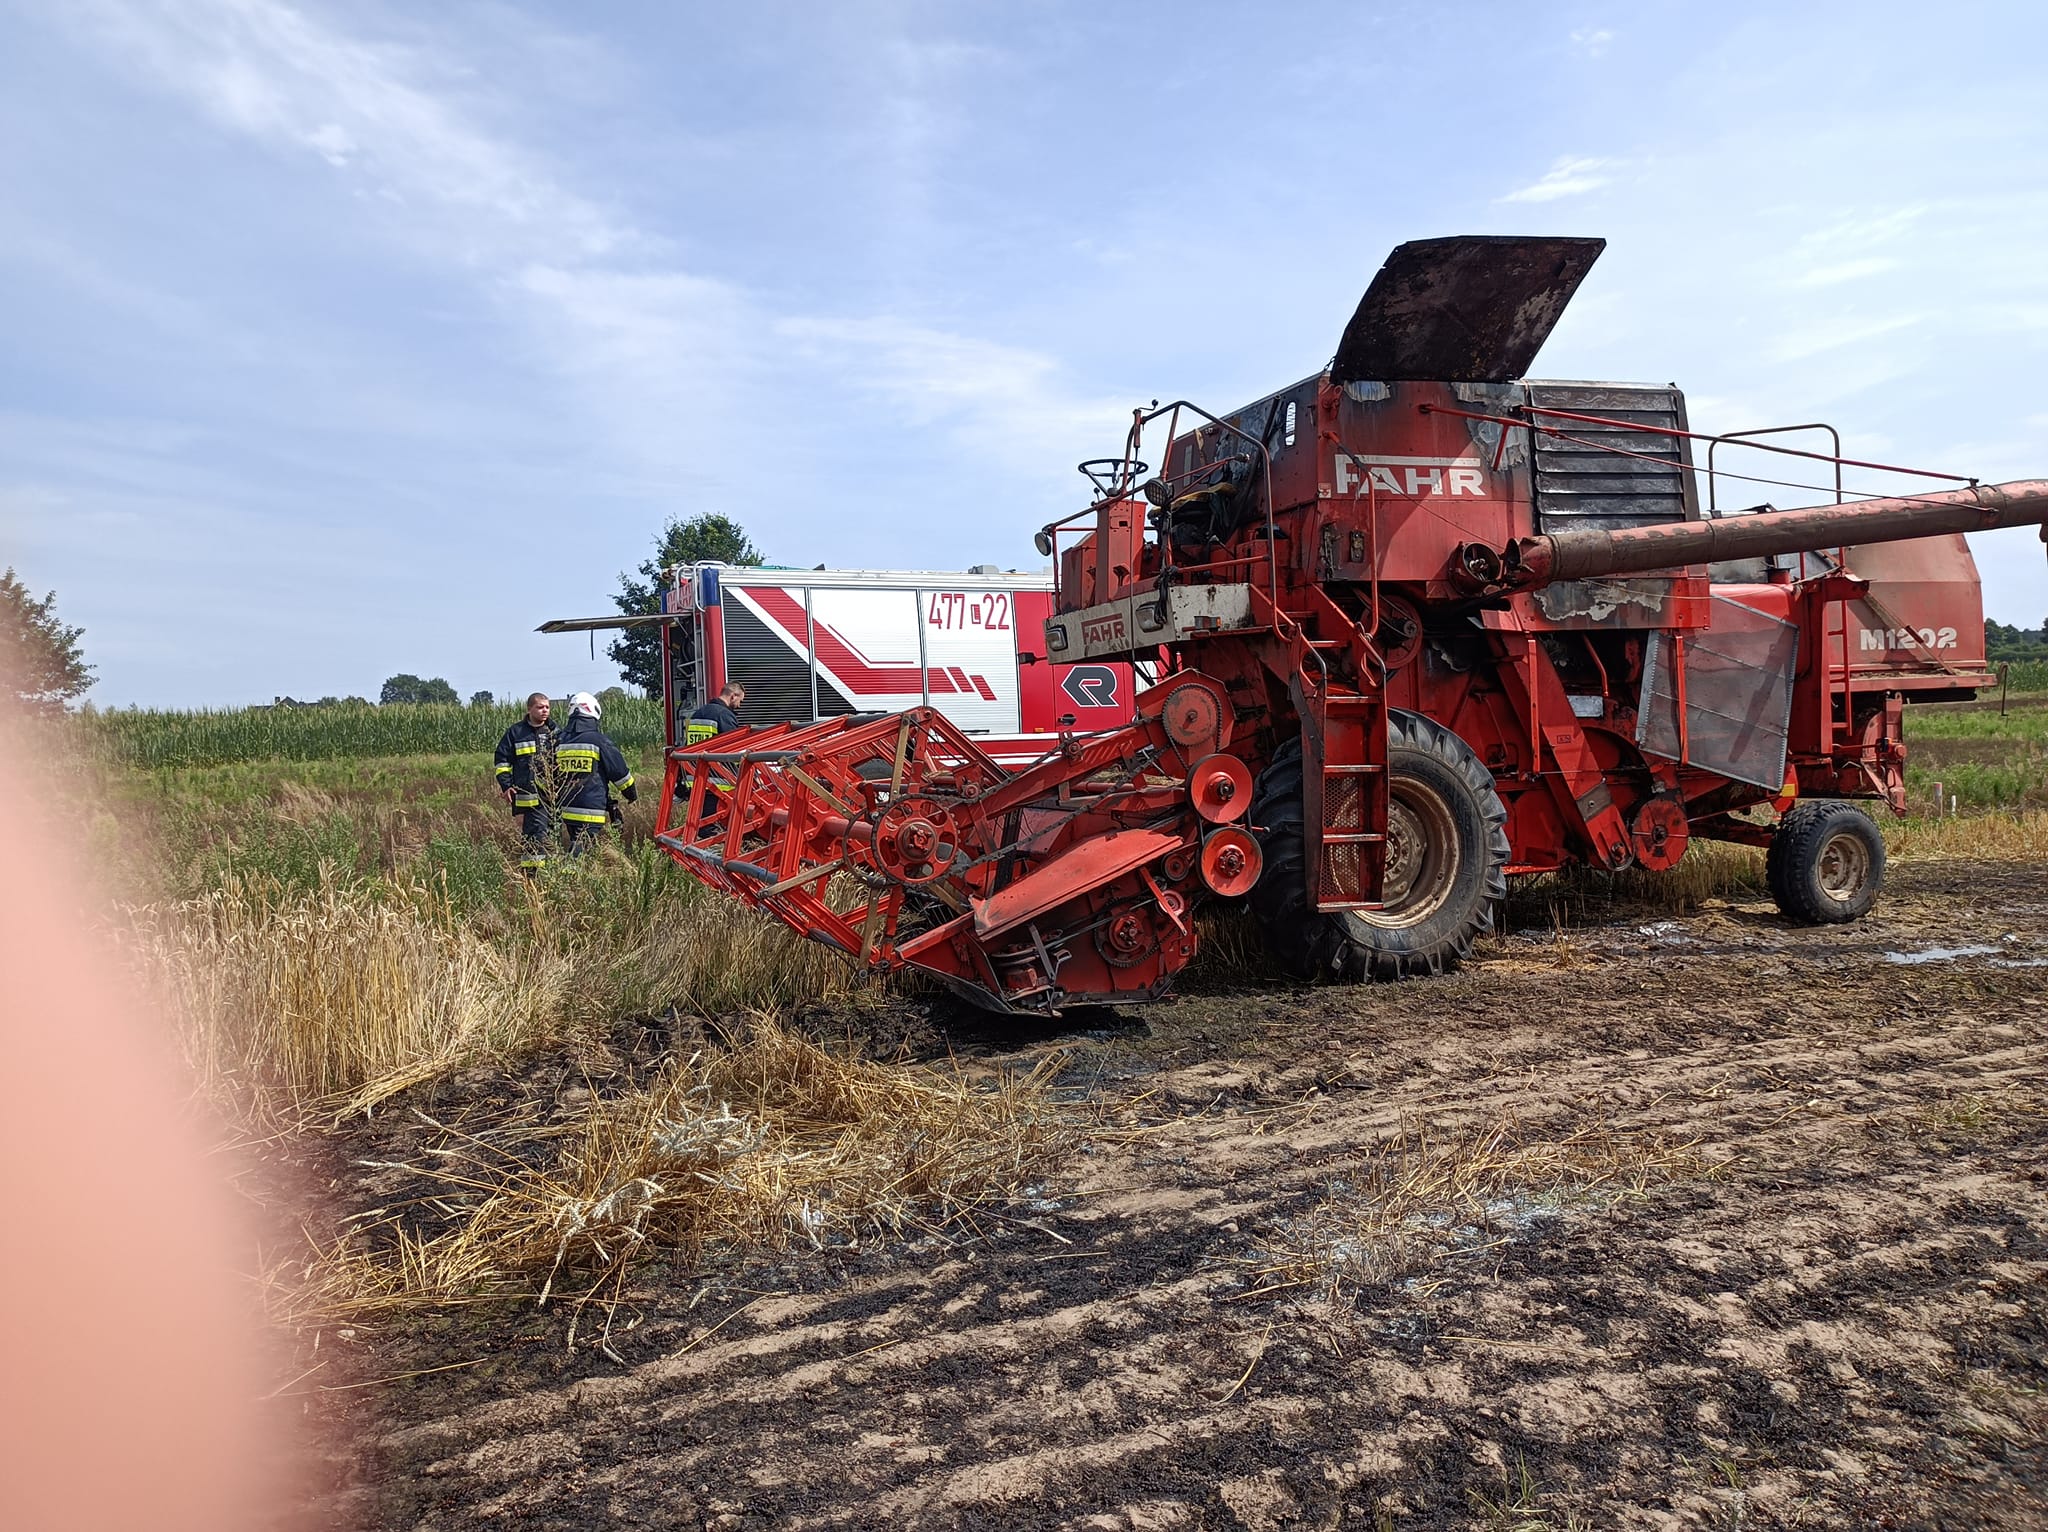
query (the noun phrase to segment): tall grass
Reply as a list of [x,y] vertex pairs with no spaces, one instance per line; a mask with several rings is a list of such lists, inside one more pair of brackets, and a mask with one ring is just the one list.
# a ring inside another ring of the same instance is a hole
[[[2012,694],[2048,692],[2048,659],[2005,662],[2007,688]],[[1999,664],[1994,661],[1993,670],[1999,669]]]
[[[186,711],[125,709],[77,714],[71,721],[93,754],[110,763],[147,769],[205,766],[265,759],[307,760],[472,753],[488,755],[504,730],[522,714],[519,706],[492,707],[430,704],[394,704]],[[635,749],[661,741],[662,721],[659,701],[624,697],[605,706],[604,728],[623,748]]]
[[2011,699],[2005,712],[1998,711],[1995,692],[1989,701],[1960,704],[1939,704],[1907,708],[1903,726],[1909,749],[1921,741],[1939,740],[1977,743],[2006,740],[2048,741],[2048,702],[2032,697]]
[[[951,1067],[885,1065],[800,1037],[773,1019],[859,982],[836,954],[686,880],[646,838],[652,804],[633,805],[624,834],[574,862],[558,857],[531,880],[516,872],[517,834],[477,759],[424,757],[402,762],[247,763],[116,774],[108,846],[138,848],[154,866],[144,885],[157,896],[126,909],[126,950],[160,994],[201,1086],[248,1126],[324,1133],[404,1111],[410,1088],[480,1066],[496,1077],[458,1130],[427,1119],[414,1161],[383,1165],[410,1193],[271,1274],[270,1293],[282,1318],[303,1321],[486,1296],[604,1295],[657,1248],[693,1260],[710,1245],[825,1245],[920,1229],[937,1233],[1008,1200],[1068,1152],[1075,1127],[1049,1096],[1051,1065],[1024,1077],[971,1081]],[[526,1103],[522,1057],[544,1049],[605,1050],[620,1019],[675,1017],[703,1042],[647,1084]]]
[[1902,821],[1880,816],[1889,854],[1902,860],[1947,858],[2038,863],[2048,867],[2048,811],[2039,810],[2017,813],[1987,813],[1936,818],[1910,818]]
[[1910,708],[1905,723],[1908,751],[1908,801],[1917,806],[1931,805],[1938,784],[1944,805],[1952,800],[1958,809],[2016,809],[2048,807],[2048,704],[2038,697],[2014,697],[2003,712],[1988,702]]
[[171,1005],[188,1056],[202,1084],[245,1111],[362,1110],[412,1084],[465,1064],[499,1060],[617,1018],[679,1012],[716,1016],[744,1008],[790,1006],[844,992],[851,974],[832,954],[729,902],[699,894],[676,878],[653,878],[651,862],[614,851],[554,869],[536,884],[520,881],[518,905],[482,916],[462,913],[441,884],[326,880],[307,890],[261,875],[233,875],[202,897],[142,907],[131,913],[132,950]]
[[[674,1060],[648,1087],[590,1101],[565,1125],[527,1119],[480,1132],[453,1130],[428,1117],[421,1153],[379,1168],[407,1176],[415,1194],[354,1227],[282,1294],[285,1308],[306,1319],[494,1295],[616,1292],[638,1256],[658,1249],[694,1258],[712,1244],[774,1250],[856,1244],[869,1236],[942,1233],[1016,1197],[1073,1149],[1079,1124],[1053,1100],[1051,1081],[1064,1061],[1050,1057],[1026,1073],[972,1081],[952,1066],[904,1068],[827,1050],[764,1016],[754,1016],[729,1043]],[[432,1229],[412,1222],[422,1202],[438,1214]]]
[[541,1036],[561,1013],[571,969],[560,953],[543,947],[488,942],[431,889],[416,885],[395,903],[372,899],[361,885],[333,880],[309,893],[261,876],[233,877],[204,897],[133,912],[134,948],[170,1003],[196,1076],[212,1091],[247,1106],[274,1095],[298,1107],[352,1093],[364,1105],[422,1075],[475,1056],[506,1053]]

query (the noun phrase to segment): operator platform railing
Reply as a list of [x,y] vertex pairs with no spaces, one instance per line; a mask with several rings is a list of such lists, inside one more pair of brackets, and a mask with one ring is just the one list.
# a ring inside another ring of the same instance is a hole
[[[1915,497],[1881,495],[1876,491],[1849,491],[1843,480],[1843,468],[1858,468],[1974,487],[1982,482],[1976,477],[1842,456],[1839,431],[1830,424],[1818,422],[1716,433],[1704,433],[1530,404],[1523,406],[1525,415],[1707,444],[1708,518],[1718,517],[1718,484],[1720,477],[1822,494],[1832,492],[1836,505],[1852,499]],[[1599,441],[1535,419],[1495,415],[1424,403],[1421,410],[1503,426],[1495,452],[1496,467],[1507,444],[1507,427],[1517,427],[1581,448],[1672,467],[1671,460]],[[1854,670],[1849,649],[1848,594],[1829,596],[1821,624],[1822,682],[1829,695],[1848,695]],[[1833,471],[1832,487],[1717,468],[1714,455],[1722,446],[1743,448],[1829,465]],[[1826,431],[1835,450],[1825,453],[1755,439],[1760,436]],[[1835,689],[1836,661],[1827,651],[1828,640],[1840,634],[1840,692]],[[1826,715],[1826,743],[1832,751],[1839,731],[1832,706]],[[1847,573],[1846,547],[1834,549],[1835,573]],[[1838,727],[1844,732],[1852,724],[1846,708]],[[1690,461],[1675,465],[1690,470]]]

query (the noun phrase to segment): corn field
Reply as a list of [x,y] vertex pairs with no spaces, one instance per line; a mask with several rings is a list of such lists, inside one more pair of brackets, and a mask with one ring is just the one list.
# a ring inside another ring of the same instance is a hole
[[[109,764],[148,769],[215,766],[254,760],[314,760],[424,755],[489,754],[504,729],[521,715],[521,706],[394,704],[181,711],[132,709],[82,712],[71,719],[88,752]],[[624,697],[605,706],[603,728],[628,752],[660,741],[663,733],[659,702],[651,699]]]

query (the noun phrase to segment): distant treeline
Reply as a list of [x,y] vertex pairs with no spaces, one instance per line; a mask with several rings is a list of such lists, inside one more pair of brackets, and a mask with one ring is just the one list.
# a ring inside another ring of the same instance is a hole
[[2030,630],[2007,625],[1988,619],[1985,624],[1987,657],[1994,662],[2002,660],[2048,662],[2048,621],[2040,629]]
[[[505,728],[522,714],[519,706],[342,703],[310,706],[184,711],[130,709],[80,712],[70,720],[103,759],[142,768],[201,767],[264,759],[302,760],[440,754],[489,754]],[[632,750],[661,742],[663,734],[660,704],[651,698],[625,697],[612,700],[604,707],[603,728],[623,747]]]

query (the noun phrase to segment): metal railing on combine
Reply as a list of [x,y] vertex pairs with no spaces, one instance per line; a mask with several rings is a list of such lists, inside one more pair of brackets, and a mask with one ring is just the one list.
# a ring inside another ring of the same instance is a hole
[[[1096,498],[1085,508],[1042,528],[1039,552],[1052,558],[1055,604],[1063,607],[1066,598],[1059,556],[1059,536],[1064,531],[1090,532],[1104,506],[1132,499],[1140,490],[1139,479],[1150,467],[1139,458],[1145,426],[1167,416],[1166,440],[1169,450],[1176,439],[1182,410],[1247,443],[1247,452],[1209,461],[1176,474],[1164,469],[1156,481],[1170,500],[1175,482],[1203,477],[1236,460],[1257,465],[1266,534],[1266,553],[1189,566],[1203,574],[1238,565],[1265,564],[1269,600],[1276,612],[1279,608],[1279,586],[1270,455],[1264,444],[1238,427],[1185,400],[1135,409],[1122,458],[1088,460],[1079,466],[1097,490]],[[1168,587],[1176,571],[1168,520],[1162,519],[1158,526],[1148,529],[1147,536],[1156,534],[1160,553],[1159,590]]]
[[[1829,423],[1817,422],[1712,433],[1634,422],[1531,404],[1523,407],[1527,414],[1596,427],[1625,428],[1636,432],[1707,444],[1708,517],[1719,517],[1718,485],[1720,478],[1833,496],[1837,505],[1856,499],[1913,499],[1918,497],[1846,488],[1842,469],[1857,468],[1973,487],[1981,482],[1977,477],[1844,457],[1841,452],[1840,432]],[[1829,465],[1833,471],[1833,485],[1819,485],[1718,468],[1714,460],[1718,450],[1726,445]],[[1496,467],[1507,443],[1507,427],[1517,427],[1592,451],[1662,464],[1667,460],[1615,446],[1535,420],[1465,411],[1439,405],[1422,405],[1421,410],[1503,426],[1495,454]],[[1848,595],[1830,597],[1822,615],[1824,688],[1832,695],[1848,693],[1853,669],[1849,648]],[[1818,452],[1755,439],[1762,436],[1826,431],[1835,450]],[[1852,722],[1846,715],[1838,721],[1831,710],[1825,724],[1829,749]],[[1847,569],[1846,547],[1834,549],[1834,568],[1838,573]],[[1840,636],[1839,672],[1835,657],[1826,652],[1827,640]]]

